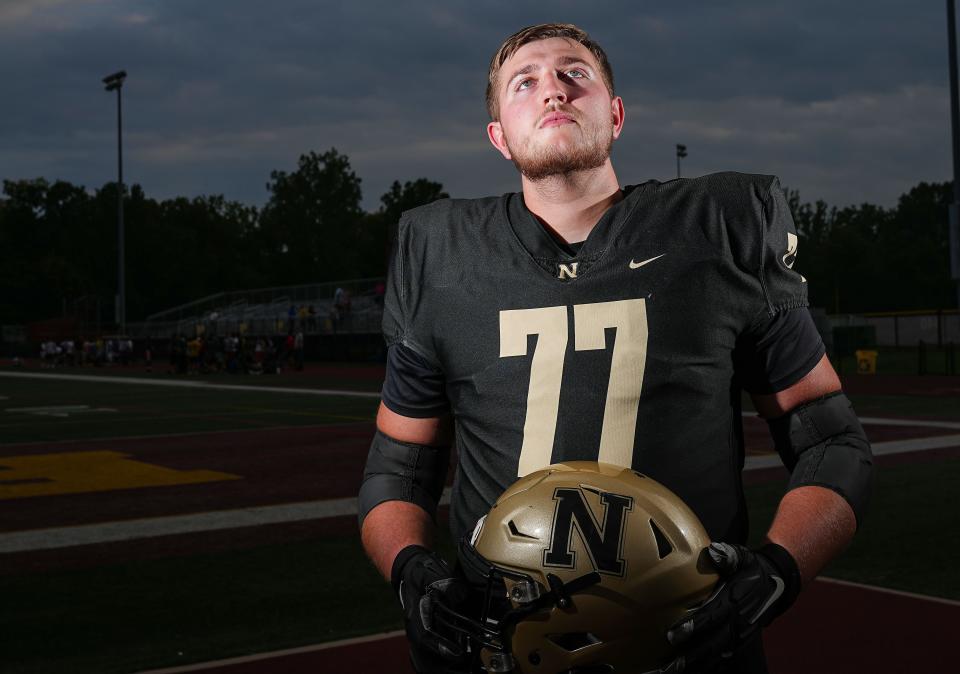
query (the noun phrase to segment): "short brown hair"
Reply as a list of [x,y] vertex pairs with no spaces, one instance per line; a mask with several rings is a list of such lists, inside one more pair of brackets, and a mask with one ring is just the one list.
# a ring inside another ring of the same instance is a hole
[[507,38],[494,55],[490,62],[486,92],[486,104],[491,120],[497,120],[499,115],[498,92],[498,80],[499,72],[504,62],[514,55],[522,46],[535,41],[557,37],[571,39],[588,49],[598,62],[604,82],[611,96],[614,96],[614,81],[612,69],[604,50],[584,31],[574,24],[548,23],[526,27]]

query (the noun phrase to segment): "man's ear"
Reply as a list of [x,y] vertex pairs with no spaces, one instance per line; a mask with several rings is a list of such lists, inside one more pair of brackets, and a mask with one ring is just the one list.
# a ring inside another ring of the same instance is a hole
[[487,131],[488,137],[491,143],[503,156],[506,160],[511,160],[512,157],[506,142],[505,136],[500,121],[492,121],[487,126]]
[[613,138],[617,139],[622,131],[624,123],[624,114],[625,114],[623,102],[621,97],[617,96],[611,100],[611,107],[613,126]]

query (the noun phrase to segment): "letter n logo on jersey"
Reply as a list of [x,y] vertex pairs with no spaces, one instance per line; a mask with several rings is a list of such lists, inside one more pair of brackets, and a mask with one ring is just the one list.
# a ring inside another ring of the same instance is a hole
[[558,278],[562,280],[566,278],[572,279],[577,277],[578,262],[575,262],[567,264],[558,263]]
[[[576,564],[576,552],[571,548],[573,531],[576,529],[594,567],[598,572],[613,575],[624,576],[625,564],[622,555],[624,533],[627,513],[633,509],[633,498],[587,488],[557,487],[552,498],[556,503],[550,547],[543,552],[543,563],[544,567],[574,568]],[[598,520],[583,491],[596,494],[603,509],[602,522]]]

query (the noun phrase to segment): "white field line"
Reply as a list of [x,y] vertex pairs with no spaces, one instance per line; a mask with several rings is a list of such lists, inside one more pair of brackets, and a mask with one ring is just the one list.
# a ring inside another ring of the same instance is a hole
[[[50,528],[20,531],[0,534],[0,554],[64,548],[85,545],[118,542],[164,536],[216,531],[245,527],[287,523],[357,515],[357,498],[344,498],[189,514],[117,521],[57,528]],[[439,503],[446,506],[450,501],[450,489],[446,488]]]
[[291,655],[313,652],[379,641],[399,637],[405,635],[405,631],[394,631],[322,643],[315,645],[244,656],[215,661],[155,670],[143,671],[138,674],[178,674],[197,671],[201,671],[217,667],[235,665],[283,657]]
[[[954,422],[918,419],[902,419],[878,417],[858,417],[860,422],[864,425],[877,425],[936,428],[956,429],[960,429],[960,422]],[[764,419],[754,412],[742,412],[742,417],[756,419],[762,421]]]
[[[872,443],[871,447],[874,455],[886,455],[955,447],[960,446],[960,434]],[[777,454],[771,455],[748,456],[745,461],[745,470],[752,470],[782,466],[782,462]]]
[[[182,515],[117,521],[67,527],[19,531],[0,534],[0,554],[71,547],[219,530],[357,515],[356,498],[343,498]],[[873,444],[874,454],[890,454],[960,446],[960,434]],[[745,471],[782,466],[778,455],[746,457]],[[450,500],[450,489],[446,488],[439,503],[446,506]]]
[[818,581],[872,591],[899,596],[922,601],[937,603],[960,608],[960,601],[927,595],[920,594],[865,584],[844,580],[827,577],[818,577]]
[[48,374],[0,371],[0,377],[56,380],[138,385],[145,385],[167,387],[192,388],[213,390],[260,391],[309,395],[372,398],[380,399],[380,392],[265,386],[221,384],[192,380],[177,380],[85,375]]
[[[233,658],[170,668],[140,672],[139,674],[182,674],[211,669],[223,666],[236,665],[287,656],[380,641],[404,636],[404,631],[389,632],[323,643],[312,646],[263,653],[242,657]],[[921,601],[960,607],[960,602],[948,599],[906,592],[826,577],[819,577],[815,581],[852,587],[865,591],[901,596]]]

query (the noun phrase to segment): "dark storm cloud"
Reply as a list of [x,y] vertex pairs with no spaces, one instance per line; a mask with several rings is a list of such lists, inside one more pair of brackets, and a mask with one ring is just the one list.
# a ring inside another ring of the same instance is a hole
[[131,73],[124,91],[126,177],[157,197],[215,192],[250,203],[263,203],[270,169],[292,169],[299,153],[335,147],[347,154],[364,183],[365,205],[372,209],[391,180],[426,176],[443,182],[452,195],[473,196],[517,188],[515,171],[486,144],[483,96],[488,58],[503,37],[522,26],[549,20],[576,21],[606,47],[616,70],[617,87],[627,106],[627,128],[614,153],[619,176],[625,183],[674,174],[673,143],[684,142],[691,148],[684,174],[730,169],[777,173],[805,196],[843,204],[865,200],[888,204],[918,180],[947,180],[949,167],[944,9],[942,3],[877,2],[869,3],[788,2],[556,3],[496,2],[234,2],[10,0],[0,6],[0,70],[5,86],[0,177],[15,178],[43,175],[97,187],[114,176],[115,103],[99,86],[100,77],[121,67]]

